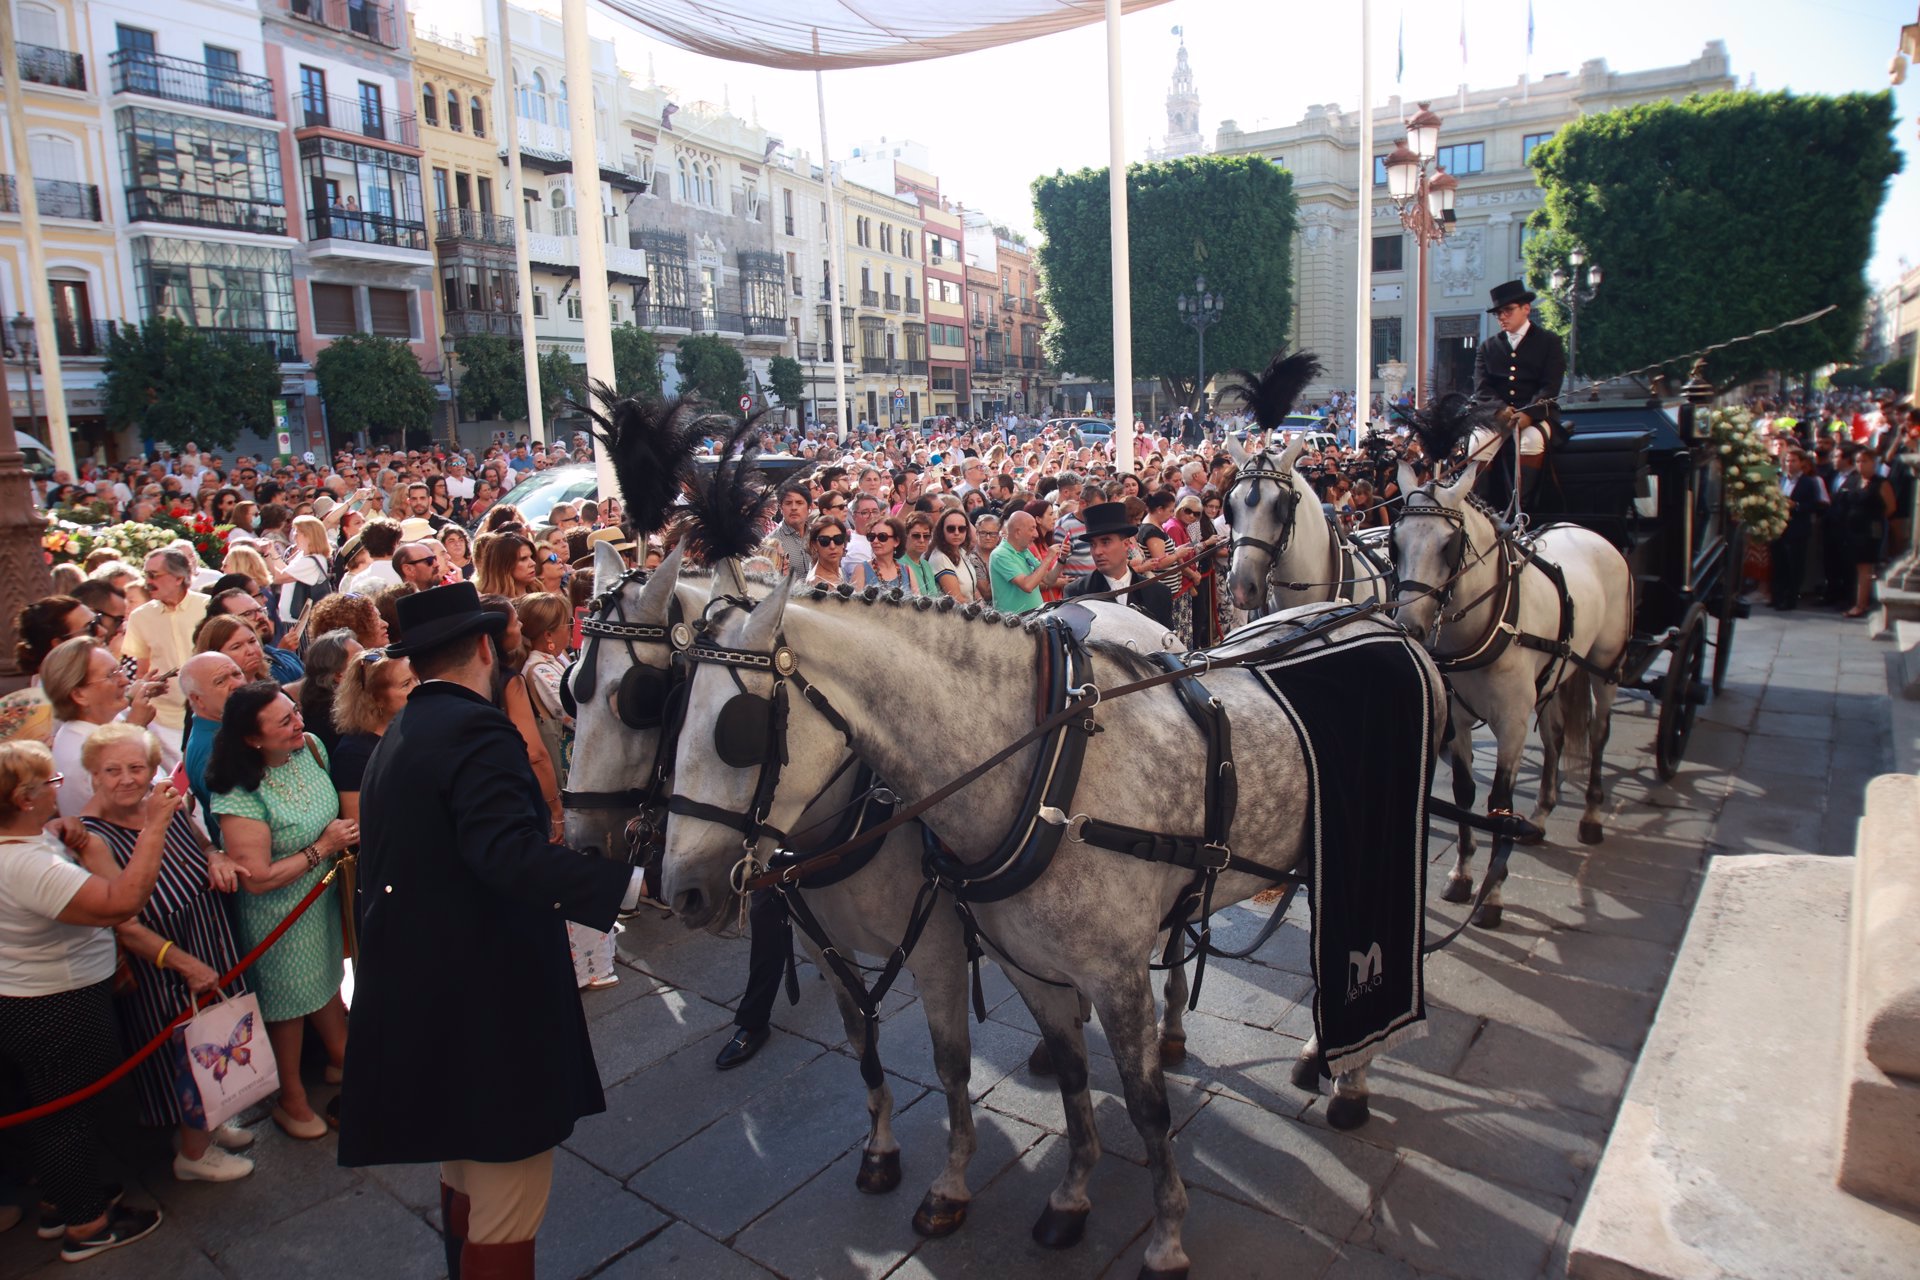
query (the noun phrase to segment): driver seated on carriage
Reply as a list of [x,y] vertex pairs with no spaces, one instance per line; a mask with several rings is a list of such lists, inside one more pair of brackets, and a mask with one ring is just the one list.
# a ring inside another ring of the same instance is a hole
[[1467,457],[1481,465],[1478,493],[1498,511],[1511,505],[1516,469],[1521,483],[1521,508],[1531,508],[1560,430],[1556,403],[1566,371],[1565,349],[1559,336],[1531,322],[1531,304],[1537,295],[1520,280],[1504,282],[1490,291],[1489,313],[1495,316],[1502,332],[1479,346],[1476,353],[1474,399],[1504,406],[1489,425],[1475,427]]

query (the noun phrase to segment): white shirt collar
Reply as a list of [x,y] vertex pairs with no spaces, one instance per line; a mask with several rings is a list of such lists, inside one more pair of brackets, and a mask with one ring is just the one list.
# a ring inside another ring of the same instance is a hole
[[1523,323],[1519,330],[1508,335],[1508,340],[1511,347],[1515,350],[1531,328],[1530,320]]

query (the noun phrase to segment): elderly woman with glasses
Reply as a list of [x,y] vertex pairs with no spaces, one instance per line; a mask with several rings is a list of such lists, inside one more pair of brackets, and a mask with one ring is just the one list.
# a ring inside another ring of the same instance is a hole
[[[47,828],[56,815],[60,783],[49,748],[37,742],[0,743],[0,935],[9,940],[0,961],[0,1054],[20,1071],[29,1106],[54,1101],[97,1080],[120,1063],[111,992],[117,956],[112,930],[144,909],[160,875],[168,827],[182,800],[167,781],[153,788],[141,811],[140,832],[126,866],[110,876],[89,872]],[[159,1226],[160,1213],[114,1205],[115,1193],[103,1175],[99,1129],[107,1103],[98,1095],[38,1120],[22,1130],[40,1196],[42,1230],[53,1229],[63,1238],[62,1259],[76,1262],[136,1240]]]
[[843,565],[848,541],[848,524],[840,517],[822,512],[811,521],[808,532],[808,545],[812,563],[807,579],[807,583],[820,582],[837,585],[844,581]]
[[41,669],[43,688],[52,706],[55,723],[52,746],[55,769],[73,780],[61,788],[59,808],[62,816],[77,816],[92,797],[92,786],[82,762],[85,743],[103,726],[121,719],[143,729],[152,723],[156,711],[149,700],[157,688],[152,682],[131,682],[105,645],[86,636],[63,642],[48,656]]

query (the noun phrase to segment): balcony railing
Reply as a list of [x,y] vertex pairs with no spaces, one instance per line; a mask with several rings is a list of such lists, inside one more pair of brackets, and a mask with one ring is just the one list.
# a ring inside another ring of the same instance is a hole
[[1035,355],[1028,355],[1024,354],[1019,357],[1019,367],[1024,370],[1034,370],[1038,368],[1039,364],[1039,358]]
[[456,338],[484,334],[512,337],[519,333],[518,313],[491,311],[464,311],[444,310],[443,315],[446,331]]
[[372,139],[397,143],[410,147],[419,146],[416,114],[397,112],[384,105],[377,107],[363,100],[341,96],[302,93],[295,101],[295,125],[300,128],[330,128]]
[[692,308],[690,312],[688,328],[697,333],[709,333],[746,334],[746,318],[742,313],[701,308]]
[[1016,306],[1016,299],[1011,296],[1006,296],[1002,298],[1002,309],[1010,312],[1014,310]]
[[513,218],[469,209],[443,209],[437,212],[436,235],[437,240],[461,240],[510,248],[515,245],[515,226]]
[[400,32],[391,6],[367,0],[285,0],[286,9],[293,17],[326,29],[394,48],[399,48]]
[[211,338],[232,337],[267,349],[280,364],[302,363],[304,359],[299,350],[297,333],[291,330],[203,327],[201,331]]
[[749,315],[745,317],[745,334],[751,337],[773,337],[784,338],[788,335],[786,321],[779,317]]
[[888,373],[891,362],[886,357],[868,355],[862,357],[860,363],[862,373],[881,374]]
[[986,323],[986,315],[978,311],[972,312],[971,321],[972,327],[983,327]]
[[[829,364],[833,363],[832,342],[803,342],[798,344],[799,360]],[[847,365],[852,365],[855,359],[853,345],[843,343],[842,352],[842,362]]]
[[86,90],[84,55],[50,47],[18,42],[16,56],[22,80],[30,82],[78,90]]
[[977,374],[998,374],[1003,372],[1004,365],[1001,357],[995,356],[975,357],[972,363],[972,371]]
[[126,191],[130,220],[200,226],[270,235],[286,235],[285,207],[276,203],[153,188],[131,188]]
[[111,92],[142,95],[171,102],[214,108],[266,119],[274,119],[273,84],[270,78],[211,68],[202,63],[140,50],[118,50],[109,56]]
[[402,220],[386,215],[360,210],[332,209],[334,210],[309,212],[307,222],[309,241],[337,240],[416,250],[427,250],[428,244],[425,222]]
[[900,295],[887,292],[884,296],[884,306],[886,310],[899,312],[902,307],[902,300]]
[[1019,309],[1022,314],[1031,314],[1033,309],[1031,300],[1023,297],[1019,301]]
[[685,306],[662,304],[652,304],[645,309],[643,323],[649,327],[659,328],[690,329],[689,322],[694,310]]
[[861,305],[871,308],[877,308],[880,304],[880,299],[877,291],[862,289],[861,294]]
[[56,314],[54,324],[57,352],[63,358],[78,359],[101,358],[106,356],[114,333],[118,326],[116,321],[79,321],[63,319]]
[[924,359],[909,359],[902,365],[907,376],[927,376],[929,371],[929,362]]
[[[57,179],[34,179],[39,211],[44,216],[98,222],[102,220],[98,186]],[[19,199],[16,178],[12,175],[0,175],[0,213],[19,213]]]
[[917,297],[907,297],[905,300],[905,309],[907,313],[916,315],[921,313],[922,307],[921,300]]

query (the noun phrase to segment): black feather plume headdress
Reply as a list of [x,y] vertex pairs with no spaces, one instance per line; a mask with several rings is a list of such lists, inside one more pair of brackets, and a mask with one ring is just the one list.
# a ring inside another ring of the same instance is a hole
[[594,431],[606,450],[620,490],[625,520],[636,537],[644,538],[664,528],[691,473],[691,461],[700,436],[690,403],[683,398],[649,401],[619,397],[603,382],[593,388],[603,411],[581,406],[595,424]]
[[1429,397],[1426,404],[1405,413],[1401,419],[1421,445],[1427,459],[1437,467],[1445,463],[1466,445],[1476,427],[1490,422],[1500,406],[1498,401],[1479,401],[1459,392],[1451,392]]
[[688,558],[714,567],[724,561],[754,555],[766,537],[774,520],[776,496],[757,466],[760,433],[769,410],[765,409],[733,425],[715,449],[717,458],[710,477],[689,487],[687,511],[679,526]]
[[1301,352],[1290,356],[1278,352],[1258,378],[1243,369],[1225,379],[1222,391],[1239,392],[1260,427],[1270,431],[1282,424],[1309,382],[1321,372],[1321,365],[1312,353]]

